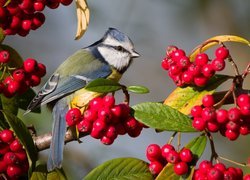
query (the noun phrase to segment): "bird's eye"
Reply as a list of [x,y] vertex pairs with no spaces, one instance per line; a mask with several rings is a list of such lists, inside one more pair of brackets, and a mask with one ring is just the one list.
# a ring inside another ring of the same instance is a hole
[[116,49],[119,51],[123,51],[125,49],[121,46],[117,46]]

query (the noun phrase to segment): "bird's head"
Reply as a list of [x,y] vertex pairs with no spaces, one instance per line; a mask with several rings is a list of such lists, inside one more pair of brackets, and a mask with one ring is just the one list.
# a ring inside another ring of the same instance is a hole
[[98,44],[97,49],[106,62],[112,66],[117,70],[122,73],[125,72],[131,63],[133,58],[136,58],[140,56],[134,49],[134,46],[132,42],[129,38],[128,36],[114,28],[109,28],[107,32],[105,34],[101,41],[102,42]]

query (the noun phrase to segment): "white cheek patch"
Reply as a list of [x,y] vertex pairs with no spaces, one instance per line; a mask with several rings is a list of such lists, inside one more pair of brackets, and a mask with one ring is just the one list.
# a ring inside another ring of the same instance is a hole
[[130,57],[128,53],[126,52],[122,52],[115,50],[116,49],[100,46],[102,47],[98,47],[98,50],[102,56],[109,64],[113,66],[118,70],[124,69],[123,68],[128,66],[130,61]]

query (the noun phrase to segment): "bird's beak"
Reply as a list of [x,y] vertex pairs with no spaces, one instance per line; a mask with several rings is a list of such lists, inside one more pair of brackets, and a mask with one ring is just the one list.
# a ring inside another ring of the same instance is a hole
[[140,57],[140,54],[138,53],[134,50],[132,52],[132,58],[136,58]]

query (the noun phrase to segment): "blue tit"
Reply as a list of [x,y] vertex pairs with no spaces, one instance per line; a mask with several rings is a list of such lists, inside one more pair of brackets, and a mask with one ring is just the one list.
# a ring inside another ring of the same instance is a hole
[[114,28],[109,28],[108,30],[100,40],[85,48],[79,50],[65,60],[52,75],[41,89],[30,103],[27,109],[26,113],[31,111],[40,106],[46,104],[52,107],[53,122],[52,133],[52,137],[47,165],[48,172],[56,168],[61,168],[63,157],[63,152],[66,129],[66,125],[65,116],[68,110],[73,107],[78,107],[83,111],[89,101],[95,97],[103,95],[101,93],[91,92],[84,89],[87,83],[99,78],[107,78],[118,82],[122,75],[128,68],[130,66],[133,59],[139,57],[139,55],[134,49],[134,45],[128,36]]

